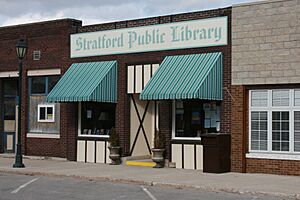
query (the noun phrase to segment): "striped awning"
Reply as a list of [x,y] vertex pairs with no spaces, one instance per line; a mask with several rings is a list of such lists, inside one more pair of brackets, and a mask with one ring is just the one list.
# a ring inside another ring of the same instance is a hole
[[158,69],[140,94],[140,99],[145,100],[181,99],[194,99],[217,100],[222,100],[222,52],[215,52],[217,53],[196,54],[172,56],[167,56],[163,61]]
[[104,62],[95,62],[77,63],[73,63],[48,95],[46,100],[49,102],[79,102],[84,101],[105,102],[116,103],[117,99],[117,61],[106,61]]

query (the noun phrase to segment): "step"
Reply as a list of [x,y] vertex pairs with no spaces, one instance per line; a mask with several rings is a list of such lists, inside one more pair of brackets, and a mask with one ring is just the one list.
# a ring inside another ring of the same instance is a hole
[[152,160],[127,160],[126,163],[127,166],[137,166],[150,167],[154,167],[156,165],[153,161],[152,163]]

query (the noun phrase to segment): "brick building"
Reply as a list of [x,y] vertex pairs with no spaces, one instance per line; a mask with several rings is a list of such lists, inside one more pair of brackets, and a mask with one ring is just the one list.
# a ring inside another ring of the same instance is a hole
[[15,47],[16,41],[20,38],[24,38],[29,45],[26,56],[23,61],[23,77],[22,84],[23,88],[22,97],[22,111],[21,122],[23,151],[26,155],[49,156],[61,157],[75,160],[74,150],[67,147],[72,146],[72,135],[68,135],[73,127],[71,126],[73,113],[68,112],[73,105],[61,104],[54,105],[57,110],[55,123],[44,123],[42,118],[38,120],[37,105],[41,105],[46,104],[45,98],[50,87],[57,82],[60,76],[68,68],[72,61],[69,57],[69,35],[76,31],[76,27],[81,26],[81,22],[76,20],[66,19],[53,21],[12,26],[4,27],[0,28],[1,43],[0,56],[0,96],[1,100],[0,112],[1,116],[0,129],[1,135],[0,152],[9,153],[14,152],[15,148],[14,144],[16,139],[15,133],[16,117],[16,102],[18,82],[18,61],[16,55]]
[[[226,167],[230,160],[221,156],[219,151],[212,155],[203,146],[201,138],[208,133],[222,133],[230,137],[231,128],[231,8],[219,9],[133,20],[86,26],[82,26],[80,21],[69,19],[0,28],[1,42],[7,49],[1,48],[0,72],[2,92],[6,92],[5,85],[17,87],[16,83],[10,84],[4,82],[13,76],[17,76],[17,61],[14,55],[15,40],[22,36],[27,40],[29,48],[24,64],[23,79],[24,90],[22,96],[24,104],[22,108],[22,130],[23,152],[27,155],[54,156],[76,161],[100,163],[109,163],[108,150],[108,140],[111,128],[115,126],[122,148],[122,156],[137,159],[150,158],[155,129],[166,137],[166,159],[174,164],[177,168],[202,169],[209,165],[205,162],[211,157],[219,156],[217,161]],[[6,121],[1,121],[1,132],[7,132],[5,126],[10,125],[10,132],[13,133],[14,116],[10,116]],[[8,152],[7,145],[1,149]],[[5,94],[1,94],[3,104]]]
[[300,175],[300,146],[299,123],[299,103],[300,87],[299,83],[300,69],[300,2],[296,0],[273,0],[237,5],[233,6],[232,15],[233,19],[232,24],[232,92],[233,99],[232,106],[232,158],[232,171],[241,172],[266,173],[293,175]]

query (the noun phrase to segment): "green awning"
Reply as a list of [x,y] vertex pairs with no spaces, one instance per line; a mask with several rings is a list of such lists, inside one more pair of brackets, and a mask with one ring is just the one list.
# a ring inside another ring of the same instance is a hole
[[47,98],[47,102],[79,102],[84,101],[105,102],[116,103],[117,99],[117,61],[106,61],[104,62],[97,62],[77,63],[73,63],[48,95]]
[[196,54],[172,56],[167,56],[163,61],[158,69],[140,94],[140,99],[145,100],[181,99],[194,99],[217,100],[222,100],[222,52],[215,52],[217,53]]

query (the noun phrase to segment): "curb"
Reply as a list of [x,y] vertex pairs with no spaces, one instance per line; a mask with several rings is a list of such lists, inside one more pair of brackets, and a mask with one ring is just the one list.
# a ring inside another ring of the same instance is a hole
[[150,186],[164,187],[178,189],[193,189],[201,191],[214,192],[222,192],[236,194],[262,195],[267,195],[285,198],[300,199],[300,194],[294,194],[278,193],[258,191],[242,190],[231,188],[219,188],[207,186],[191,185],[171,183],[162,182],[146,181],[142,180],[124,179],[120,178],[102,177],[90,177],[86,176],[76,175],[75,174],[71,175],[52,173],[41,172],[31,171],[21,171],[5,169],[0,169],[0,173],[6,173],[22,175],[37,176],[54,177],[61,178],[65,177],[70,178],[74,178],[92,181],[102,181],[116,183],[123,183],[139,185]]

